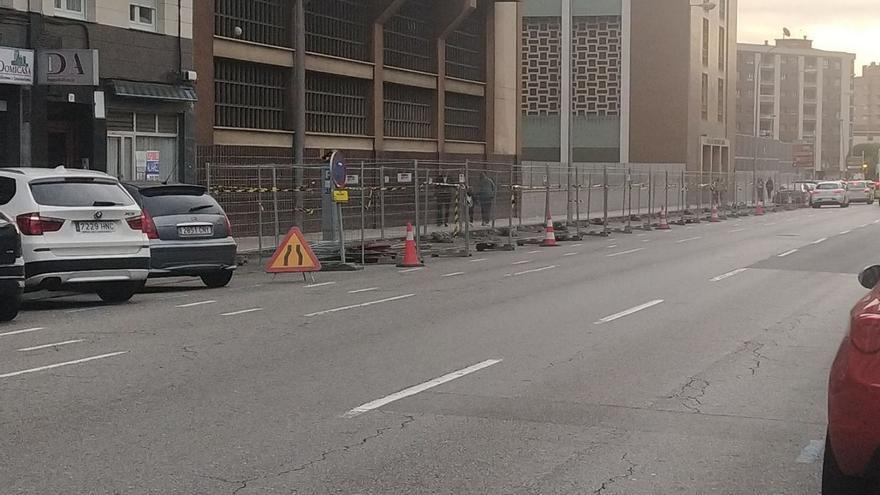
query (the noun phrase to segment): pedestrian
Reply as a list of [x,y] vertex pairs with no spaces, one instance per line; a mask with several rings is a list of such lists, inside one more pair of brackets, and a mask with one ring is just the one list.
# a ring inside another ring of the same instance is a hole
[[473,225],[474,221],[475,207],[475,203],[473,194],[472,190],[469,186],[466,190],[466,206],[468,210],[468,220],[471,225]]
[[755,185],[756,187],[756,201],[761,202],[765,201],[764,200],[764,183],[763,179],[758,179]]
[[710,190],[711,196],[712,206],[715,206],[719,204],[719,199],[718,201],[719,193],[719,185],[717,180],[710,183]]
[[773,198],[774,184],[772,178],[768,178],[765,184],[765,185],[767,192],[767,201],[771,203],[773,203]]
[[448,223],[452,202],[454,197],[455,187],[451,182],[448,174],[444,173],[439,176],[438,181],[435,185],[435,197],[437,205],[437,226],[443,226],[448,227]]
[[485,171],[481,171],[480,176],[477,194],[480,205],[482,226],[488,226],[492,219],[492,208],[497,190],[495,182],[491,179]]

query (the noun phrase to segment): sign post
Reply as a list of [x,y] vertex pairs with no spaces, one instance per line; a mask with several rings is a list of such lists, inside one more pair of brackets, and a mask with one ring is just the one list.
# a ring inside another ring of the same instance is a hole
[[346,264],[346,259],[343,216],[343,204],[349,202],[349,192],[347,189],[347,179],[345,159],[341,152],[335,151],[330,155],[330,169],[332,192],[332,198],[334,203],[337,216],[340,252],[341,263]]

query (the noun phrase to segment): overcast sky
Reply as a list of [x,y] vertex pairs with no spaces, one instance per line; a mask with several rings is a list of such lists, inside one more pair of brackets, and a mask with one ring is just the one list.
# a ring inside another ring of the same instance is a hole
[[781,37],[782,27],[789,27],[793,36],[801,38],[805,35],[814,40],[814,47],[821,49],[857,53],[856,74],[861,74],[861,66],[873,61],[880,63],[880,0],[739,0],[739,41],[757,43]]

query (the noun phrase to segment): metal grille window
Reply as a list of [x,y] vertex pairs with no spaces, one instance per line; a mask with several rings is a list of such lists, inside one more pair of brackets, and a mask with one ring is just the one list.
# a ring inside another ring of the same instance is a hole
[[368,60],[368,49],[369,29],[365,22],[368,17],[366,1],[360,0],[322,0],[318,1],[306,2],[305,13],[307,51],[356,60]]
[[718,81],[718,85],[717,89],[718,93],[717,106],[717,118],[718,122],[724,122],[725,118],[726,97],[725,88],[725,80],[719,77]]
[[432,73],[436,73],[436,60],[429,16],[433,10],[431,2],[424,0],[410,0],[404,4],[398,14],[392,17],[384,28],[384,56],[386,65]]
[[284,130],[284,117],[285,73],[283,69],[265,65],[222,59],[215,59],[215,121],[217,126],[277,130]]
[[405,86],[389,83],[384,84],[384,107],[385,115],[384,126],[385,136],[392,137],[417,138],[434,138],[434,100],[432,91],[420,88]]
[[368,81],[354,78],[333,76],[320,73],[311,72],[307,74],[306,119],[308,132],[354,135],[367,135],[367,114],[369,87]]
[[[291,24],[290,5],[293,3],[288,0],[215,0],[215,34],[222,37],[236,38],[269,45],[282,46],[290,46],[290,36],[287,28]],[[236,28],[241,28],[241,35],[236,35]]]
[[710,44],[710,27],[708,19],[703,19],[702,49],[702,62],[704,66],[709,66]]
[[701,105],[701,116],[704,121],[708,120],[709,90],[709,78],[708,74],[703,73],[702,76],[702,82]]
[[477,12],[466,18],[458,29],[449,36],[446,45],[446,54],[447,58],[446,67],[447,74],[452,77],[480,81],[485,81],[485,61],[486,55],[484,18],[482,13]]
[[474,96],[447,92],[445,114],[446,119],[445,132],[445,139],[465,141],[484,141],[483,124],[483,98]]

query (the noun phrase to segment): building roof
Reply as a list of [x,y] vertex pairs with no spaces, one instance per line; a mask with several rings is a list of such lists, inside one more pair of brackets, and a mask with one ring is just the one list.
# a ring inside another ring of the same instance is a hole
[[772,53],[814,56],[820,56],[855,59],[857,55],[853,53],[821,50],[822,49],[792,46],[785,44],[764,44],[738,43],[737,48],[738,52],[754,52],[767,53],[772,51]]

